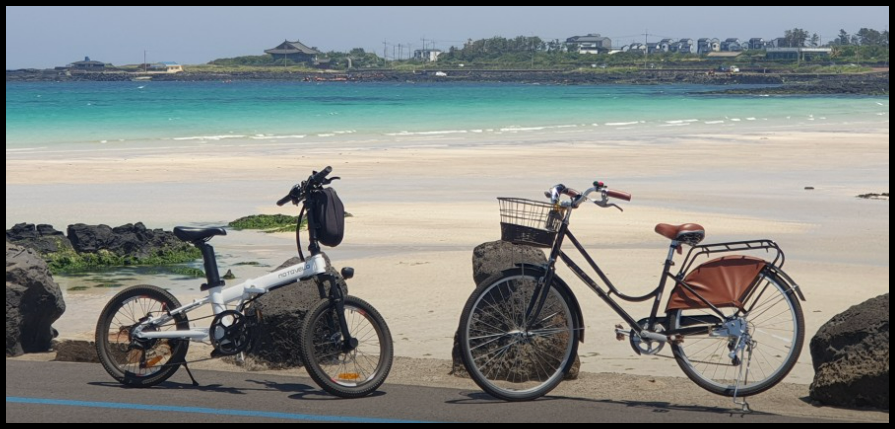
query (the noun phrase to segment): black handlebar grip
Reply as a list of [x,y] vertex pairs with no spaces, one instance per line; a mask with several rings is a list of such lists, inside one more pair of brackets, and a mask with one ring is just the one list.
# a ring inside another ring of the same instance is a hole
[[318,184],[322,183],[325,178],[332,172],[332,167],[328,166],[321,171],[311,176],[311,181],[317,184]]
[[281,207],[290,202],[291,200],[292,202],[292,197],[291,195],[287,195],[278,201],[276,204]]

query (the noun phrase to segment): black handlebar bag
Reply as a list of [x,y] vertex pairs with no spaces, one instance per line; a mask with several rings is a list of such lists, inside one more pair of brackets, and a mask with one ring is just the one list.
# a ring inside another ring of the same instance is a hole
[[344,237],[345,223],[345,214],[344,205],[333,188],[328,188],[314,194],[309,209],[313,214],[314,220],[316,224],[316,236],[321,245],[331,247],[336,247],[341,243]]

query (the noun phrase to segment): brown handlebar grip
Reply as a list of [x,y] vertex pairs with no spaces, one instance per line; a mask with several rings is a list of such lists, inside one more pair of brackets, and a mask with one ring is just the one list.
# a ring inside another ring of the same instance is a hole
[[577,191],[571,188],[566,188],[563,192],[563,194],[568,196],[571,198],[578,198],[581,194]]
[[631,201],[632,197],[632,195],[628,193],[614,190],[607,190],[606,193],[607,196],[615,199],[619,199],[625,201]]

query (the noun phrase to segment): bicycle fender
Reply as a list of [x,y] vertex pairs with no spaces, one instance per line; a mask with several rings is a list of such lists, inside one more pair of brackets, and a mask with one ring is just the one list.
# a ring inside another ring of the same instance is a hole
[[801,301],[805,302],[806,299],[801,289],[789,275],[784,272],[778,267],[768,264],[765,268],[765,272],[779,282],[783,284],[796,293],[796,294]]

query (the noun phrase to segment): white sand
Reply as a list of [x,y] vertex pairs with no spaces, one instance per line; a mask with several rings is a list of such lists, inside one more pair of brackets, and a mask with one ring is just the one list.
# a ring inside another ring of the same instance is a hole
[[[125,148],[109,152],[93,151],[36,155],[6,153],[7,226],[20,221],[53,223],[59,227],[75,222],[119,224],[141,220],[153,226],[225,221],[256,212],[278,213],[272,203],[313,169],[330,164],[344,180],[336,185],[351,214],[344,246],[328,251],[337,266],[352,265],[358,274],[350,283],[352,293],[372,302],[390,322],[398,356],[448,359],[459,314],[472,288],[471,251],[475,245],[499,238],[496,196],[514,196],[538,199],[549,186],[560,183],[583,190],[596,178],[634,195],[634,202],[624,204],[625,212],[584,207],[573,216],[572,229],[621,290],[634,294],[650,291],[658,280],[668,241],[651,232],[656,222],[698,222],[706,227],[710,241],[768,238],[776,240],[787,253],[786,271],[801,285],[808,299],[804,306],[808,332],[803,356],[786,382],[808,384],[813,376],[807,342],[822,323],[848,307],[889,291],[889,201],[860,201],[855,194],[889,191],[889,128],[842,125],[841,129],[809,133],[795,131],[733,135],[678,135],[663,144],[641,141],[598,142],[596,131],[530,137],[522,144],[508,140],[478,147],[475,142],[439,139],[440,147],[416,147],[400,138],[376,149],[370,142],[349,142],[308,152],[287,145],[261,151],[235,145],[222,148]],[[613,326],[622,320],[563,268],[559,274],[573,286],[585,313],[588,341],[580,348],[585,372],[627,372],[655,376],[682,376],[672,358],[636,358],[627,344],[614,341]],[[89,336],[105,296],[68,293],[69,311],[58,325],[65,337]],[[260,245],[215,239],[219,252],[263,254],[275,261],[289,258],[292,237],[259,238]],[[635,316],[647,316],[647,306],[627,306]]]

